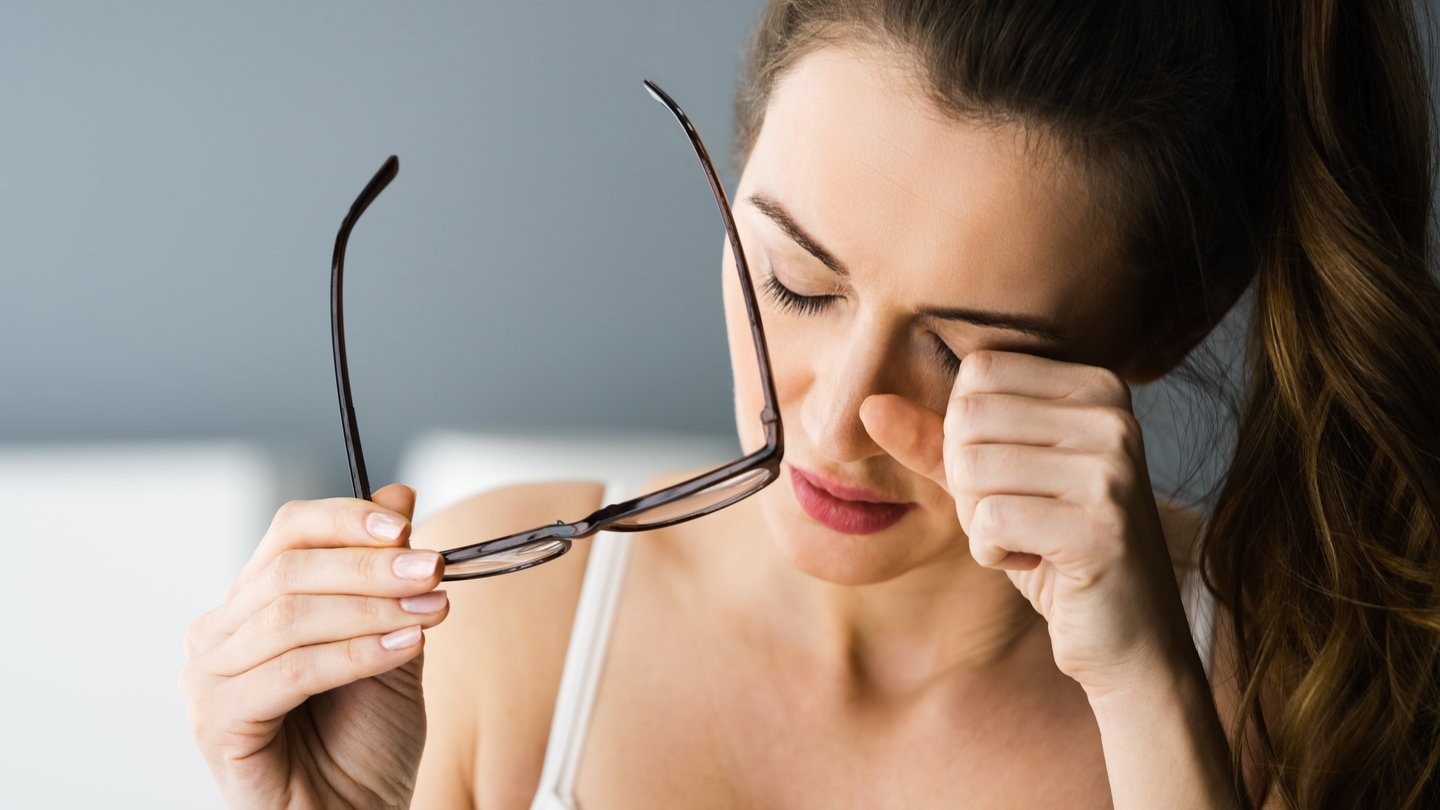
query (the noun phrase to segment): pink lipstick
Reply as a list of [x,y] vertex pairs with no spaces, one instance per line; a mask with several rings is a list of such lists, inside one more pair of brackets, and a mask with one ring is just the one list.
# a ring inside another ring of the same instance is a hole
[[868,491],[831,482],[815,474],[788,465],[793,493],[804,512],[817,522],[831,529],[845,534],[864,535],[876,533],[892,526],[913,508],[914,504],[886,501]]

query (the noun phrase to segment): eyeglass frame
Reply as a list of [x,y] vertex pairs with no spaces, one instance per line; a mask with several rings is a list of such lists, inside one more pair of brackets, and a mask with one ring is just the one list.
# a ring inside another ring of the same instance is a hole
[[[727,238],[732,251],[758,363],[764,404],[760,416],[766,442],[763,448],[702,474],[639,497],[604,506],[571,523],[561,521],[505,536],[440,552],[447,566],[547,542],[558,544],[559,550],[545,557],[494,570],[443,575],[443,581],[474,579],[516,572],[554,560],[568,552],[573,541],[603,531],[646,531],[670,526],[716,512],[755,494],[778,479],[785,446],[774,380],[756,294],[730,204],[705,147],[690,119],[670,96],[649,79],[643,84],[653,98],[662,103],[682,126],[700,162],[725,225]],[[332,258],[331,291],[332,348],[342,425],[354,497],[364,500],[372,499],[351,392],[344,333],[343,300],[343,266],[349,236],[360,217],[398,174],[399,158],[391,154],[358,195],[339,228]],[[642,525],[627,525],[621,521],[684,499],[731,480],[763,469],[767,478],[752,489],[691,513]]]

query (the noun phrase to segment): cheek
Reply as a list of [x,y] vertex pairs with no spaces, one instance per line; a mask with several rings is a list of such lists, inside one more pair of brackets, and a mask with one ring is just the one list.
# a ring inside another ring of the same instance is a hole
[[[727,251],[723,272],[723,293],[728,347],[733,379],[737,429],[743,449],[748,453],[764,446],[764,433],[759,417],[765,403],[754,343],[737,273]],[[774,312],[766,303],[762,292],[756,290],[761,317],[768,318],[763,325],[779,410],[788,430],[798,429],[798,404],[813,377],[810,369],[817,360],[809,350],[803,323]]]

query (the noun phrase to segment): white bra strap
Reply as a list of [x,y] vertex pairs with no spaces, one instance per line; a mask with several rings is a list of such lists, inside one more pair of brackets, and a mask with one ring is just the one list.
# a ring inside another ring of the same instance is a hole
[[1211,675],[1216,612],[1216,602],[1214,596],[1205,585],[1204,578],[1198,566],[1186,571],[1182,581],[1182,603],[1189,622],[1193,641],[1208,679]]
[[[574,786],[605,659],[632,538],[629,533],[603,533],[587,541],[592,545],[580,594],[557,699],[538,792],[534,807],[553,807],[557,798],[566,805],[574,794]],[[614,484],[606,488],[605,503],[613,503],[622,495]]]

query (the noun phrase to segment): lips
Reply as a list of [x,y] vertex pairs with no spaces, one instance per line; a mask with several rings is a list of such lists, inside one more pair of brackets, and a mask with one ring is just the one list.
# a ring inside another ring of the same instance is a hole
[[803,511],[815,521],[833,530],[849,535],[866,535],[879,532],[892,526],[913,508],[914,504],[888,501],[866,490],[831,482],[814,473],[803,471],[788,464],[793,492]]

